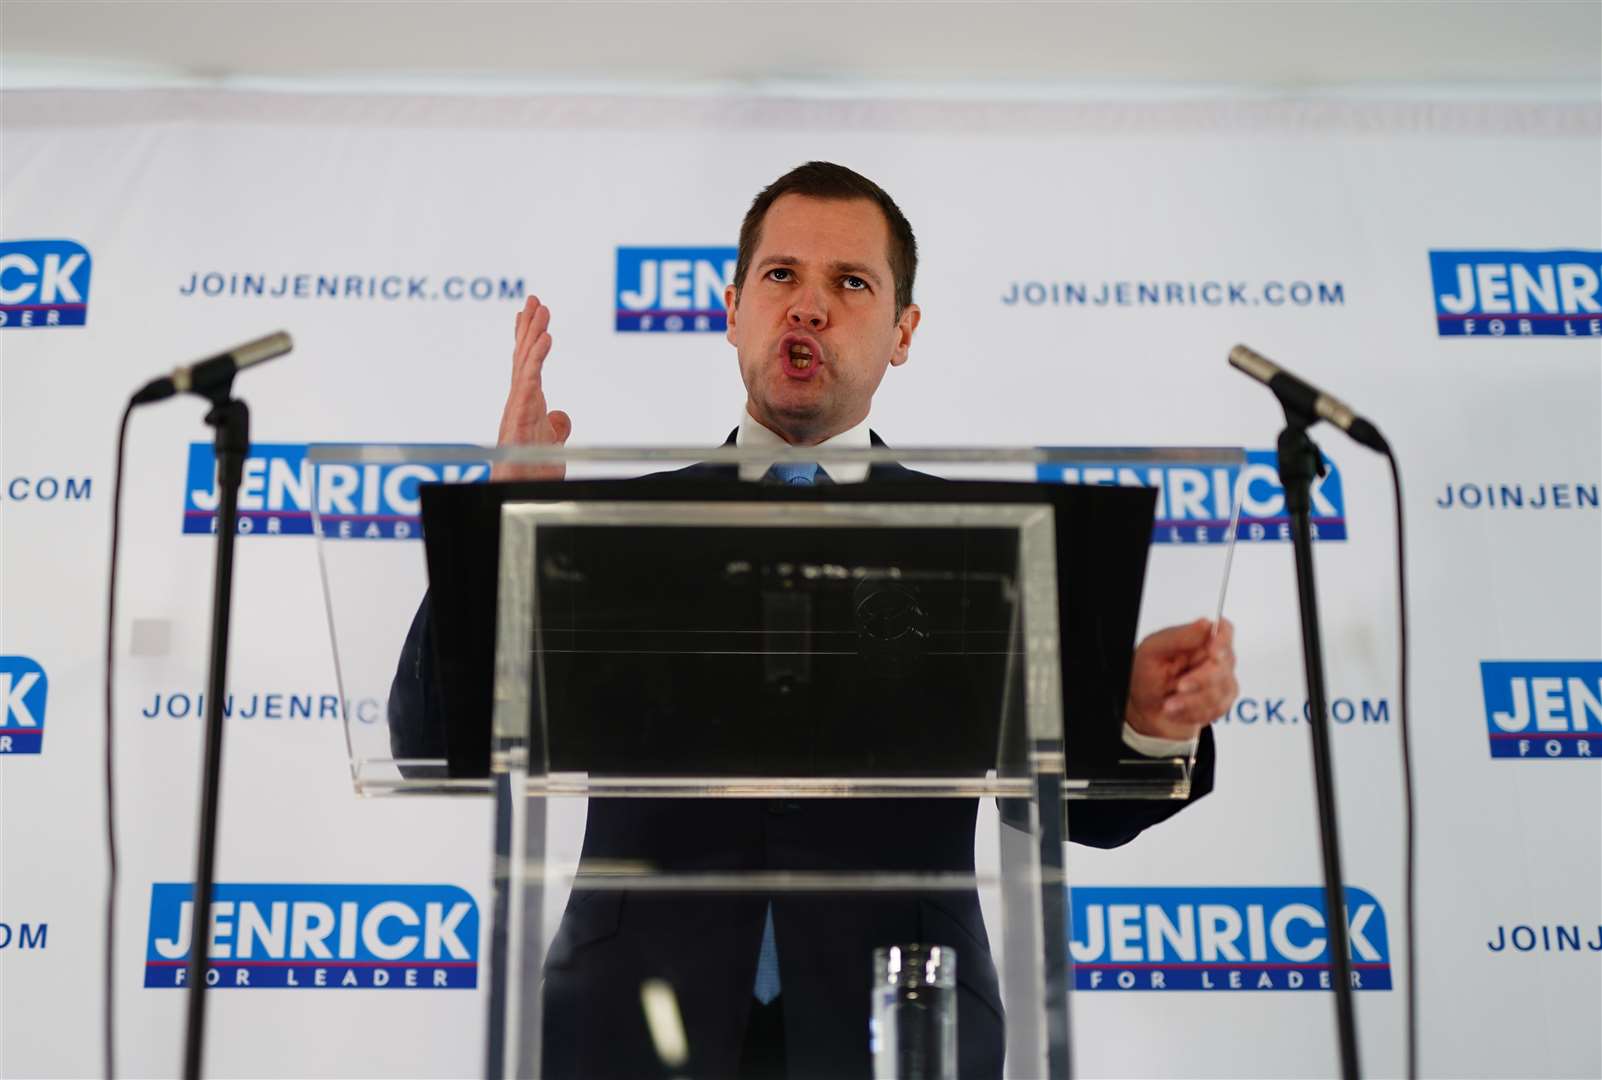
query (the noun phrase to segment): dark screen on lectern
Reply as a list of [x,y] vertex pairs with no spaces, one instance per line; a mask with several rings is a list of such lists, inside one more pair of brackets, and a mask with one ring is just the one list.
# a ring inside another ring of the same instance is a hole
[[[1019,572],[1015,530],[946,526],[737,528],[703,525],[627,526],[541,524],[536,540],[541,651],[533,700],[545,719],[548,771],[623,774],[893,776],[906,771],[978,774],[997,765],[1004,701],[1021,702],[1021,644],[1014,616]],[[629,481],[424,486],[422,494],[436,657],[451,776],[488,774],[501,503],[530,501],[818,501],[908,503],[1048,503],[1055,509],[1065,710],[1073,776],[1114,771],[1155,498],[1150,489],[999,483],[877,483],[801,489],[658,477]],[[1021,762],[1024,747],[1014,744],[1004,758]]]

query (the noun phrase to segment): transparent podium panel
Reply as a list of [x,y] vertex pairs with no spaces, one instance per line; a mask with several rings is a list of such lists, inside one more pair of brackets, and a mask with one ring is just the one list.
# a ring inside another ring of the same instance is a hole
[[[343,694],[381,680],[389,689],[384,725],[346,715],[353,781],[361,794],[485,794],[496,802],[486,1076],[739,1076],[781,1053],[791,1076],[874,1076],[875,1062],[938,1060],[942,1075],[1052,1077],[1070,1074],[1065,843],[1084,823],[1131,802],[1188,798],[1193,757],[1138,754],[1124,737],[1124,711],[1134,642],[1155,628],[1215,617],[1222,603],[1244,457],[1239,450],[1066,448],[782,451],[784,459],[821,465],[822,479],[807,487],[773,482],[775,454],[723,449],[311,447],[318,485],[349,482],[329,467],[382,470],[428,540],[354,545],[319,523],[319,555]],[[940,957],[939,972],[902,972],[890,988],[875,981],[875,956]],[[912,1039],[915,1019],[941,1048],[955,1022],[955,1054],[888,1053],[886,1038]],[[1183,545],[1158,531],[1204,523],[1220,537]]]
[[486,780],[449,780],[440,739],[422,740],[408,747],[392,735],[391,716],[405,710],[413,680],[405,678],[408,661],[413,669],[425,658],[420,647],[421,609],[429,588],[420,514],[420,487],[427,483],[482,484],[490,480],[491,463],[480,449],[459,447],[384,449],[399,452],[377,453],[364,445],[310,446],[312,512],[328,627],[339,685],[348,755],[355,788],[364,795],[455,790],[487,794]]

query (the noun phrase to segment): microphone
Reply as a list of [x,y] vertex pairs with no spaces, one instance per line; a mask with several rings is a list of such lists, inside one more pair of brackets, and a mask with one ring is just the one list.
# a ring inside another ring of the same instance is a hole
[[279,331],[243,344],[190,365],[176,368],[170,376],[164,376],[151,380],[134,395],[131,404],[138,405],[158,401],[186,391],[215,401],[219,394],[226,394],[234,376],[240,371],[255,364],[277,357],[291,351],[293,344],[289,333]]
[[1342,401],[1322,391],[1282,368],[1244,344],[1237,344],[1230,352],[1228,358],[1230,364],[1268,387],[1287,408],[1331,422],[1363,445],[1383,454],[1389,454],[1388,444],[1374,425],[1356,413]]

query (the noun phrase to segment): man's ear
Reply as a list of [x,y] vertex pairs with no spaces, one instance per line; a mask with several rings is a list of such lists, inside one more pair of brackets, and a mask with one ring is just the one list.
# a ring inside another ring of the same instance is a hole
[[738,289],[732,284],[725,287],[724,300],[727,316],[725,337],[730,344],[736,344],[735,333],[735,327],[738,298]]
[[896,322],[898,337],[897,343],[890,360],[891,366],[899,366],[907,361],[912,338],[921,318],[921,312],[917,305],[909,304],[901,313]]

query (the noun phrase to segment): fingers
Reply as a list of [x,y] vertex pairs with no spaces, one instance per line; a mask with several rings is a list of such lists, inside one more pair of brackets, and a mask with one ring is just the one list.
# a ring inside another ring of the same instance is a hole
[[533,312],[538,306],[538,298],[532,295],[527,297],[524,305],[516,315],[514,325],[514,358],[522,343],[525,328]]
[[515,335],[511,384],[501,420],[499,442],[503,445],[516,444],[562,442],[571,428],[571,421],[564,415],[559,422],[547,415],[547,406],[542,387],[542,368],[553,344],[548,330],[551,312],[536,296],[530,295],[514,320]]
[[518,331],[514,348],[514,378],[527,374],[531,365],[538,371],[550,349],[550,336],[547,331],[550,321],[550,309],[539,303],[537,297],[531,297],[518,317]]
[[552,339],[547,329],[550,321],[550,310],[531,294],[516,319],[517,338],[514,348],[511,386],[503,416],[501,435],[502,442],[545,441],[538,437],[546,427],[546,404],[542,389],[542,374],[543,364],[551,349]]
[[1238,695],[1238,685],[1232,675],[1219,684],[1201,689],[1191,693],[1176,693],[1168,697],[1163,704],[1161,714],[1164,724],[1176,724],[1198,729],[1212,723],[1227,713]]
[[[563,444],[570,435],[572,424],[568,413],[548,410],[542,387],[542,368],[553,344],[548,330],[551,312],[536,296],[531,294],[515,317],[513,363],[510,391],[503,409],[498,439],[498,445]],[[497,463],[492,472],[492,479],[561,479],[566,472],[563,464],[532,466]]]
[[1165,697],[1161,710],[1164,721],[1204,727],[1229,711],[1237,697],[1239,688],[1234,671],[1234,659],[1230,656],[1212,660],[1181,675],[1170,694]]
[[1220,667],[1232,671],[1236,661],[1236,654],[1230,645],[1219,643],[1212,643],[1195,651],[1185,658],[1185,662],[1176,668],[1176,679],[1181,680],[1190,675],[1206,669]]
[[539,386],[542,376],[543,364],[551,349],[552,341],[551,335],[546,332],[535,333],[535,328],[532,324],[523,347],[516,356],[513,377],[513,386]]
[[1204,664],[1181,673],[1173,688],[1174,693],[1187,694],[1205,691],[1209,688],[1221,686],[1233,678],[1234,670],[1233,656],[1208,660]]
[[1190,669],[1200,667],[1210,661],[1218,661],[1233,666],[1235,659],[1233,644],[1234,636],[1233,625],[1226,620],[1221,620],[1203,644],[1184,657],[1179,668],[1181,674]]
[[1154,632],[1139,644],[1137,651],[1157,659],[1179,654],[1189,653],[1205,645],[1213,624],[1204,617],[1187,624],[1167,628]]

